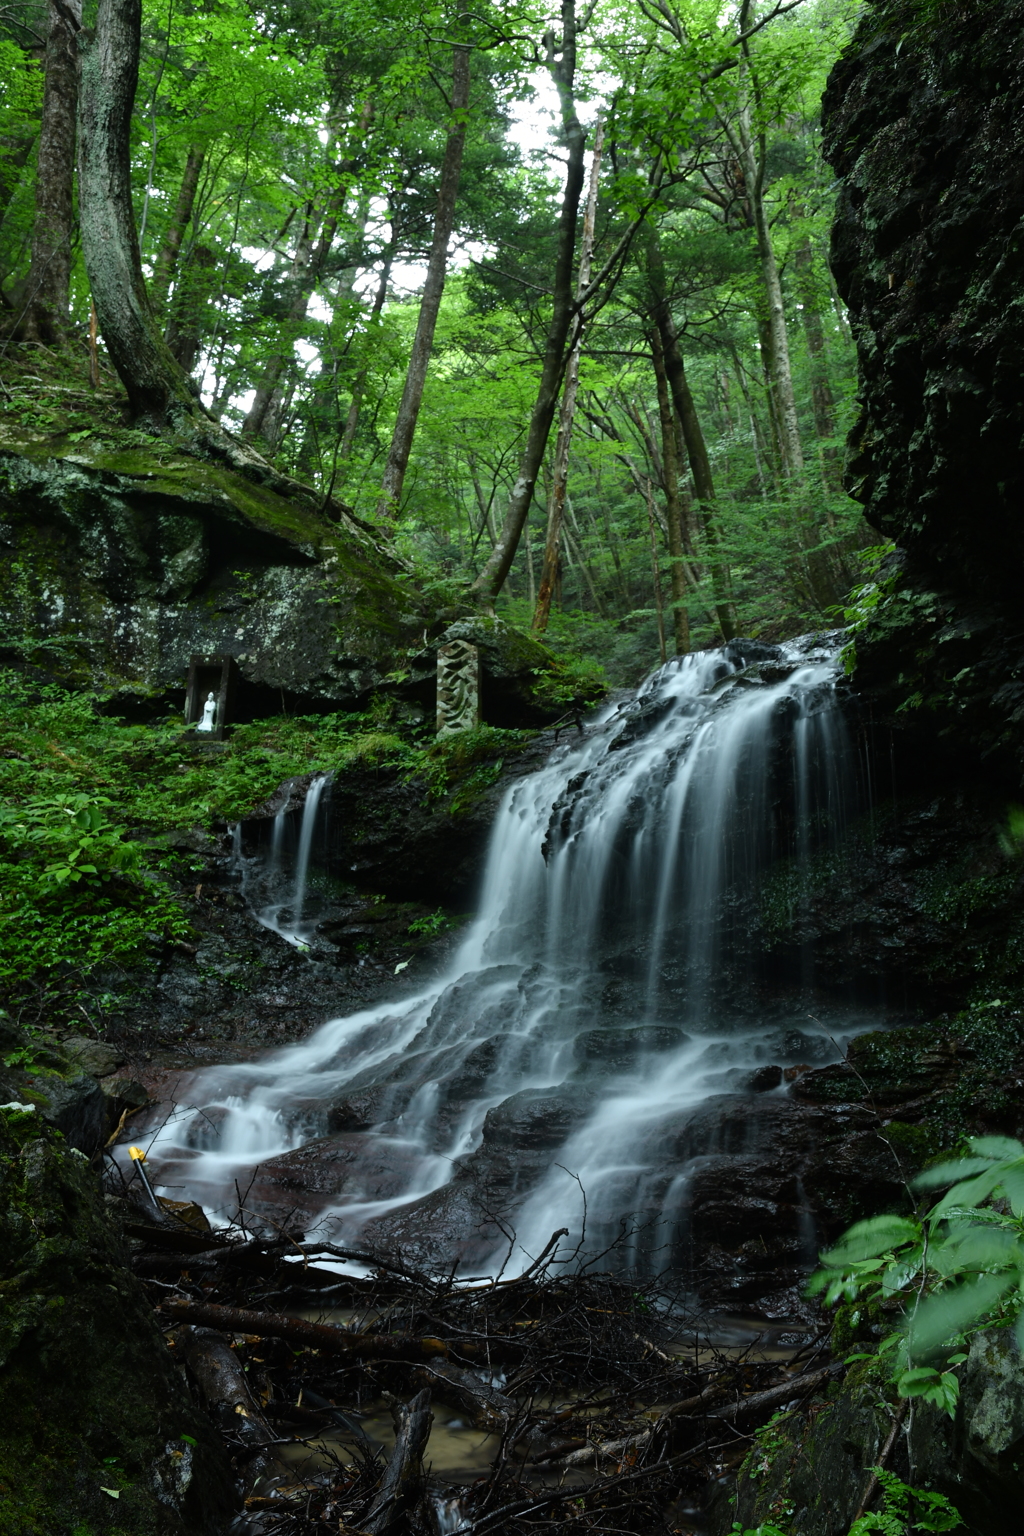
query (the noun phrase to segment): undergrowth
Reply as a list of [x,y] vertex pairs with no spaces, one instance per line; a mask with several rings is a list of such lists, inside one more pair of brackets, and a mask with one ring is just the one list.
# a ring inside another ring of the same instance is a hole
[[186,736],[178,716],[151,724],[130,724],[101,712],[98,698],[53,684],[33,685],[14,672],[0,675],[0,912],[6,938],[0,958],[0,1003],[27,1023],[57,1009],[68,1018],[92,1018],[131,984],[130,972],[170,945],[189,941],[191,930],[177,887],[198,865],[195,854],[171,846],[184,829],[214,829],[251,814],[287,778],[318,772],[374,767],[423,783],[425,798],[447,798],[456,812],[500,773],[502,754],[521,748],[532,733],[483,728],[445,740],[421,739],[379,707],[363,713],[274,718],[237,726],[223,751],[211,752]]

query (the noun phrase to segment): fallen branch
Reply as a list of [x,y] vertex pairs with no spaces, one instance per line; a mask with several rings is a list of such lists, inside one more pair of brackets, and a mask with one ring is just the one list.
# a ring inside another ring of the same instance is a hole
[[[700,1416],[727,1421],[748,1416],[779,1405],[819,1385],[842,1367],[832,1365],[813,1372],[800,1375],[769,1389],[709,1410]],[[691,1416],[694,1410],[721,1396],[722,1389],[713,1384],[698,1395],[669,1406],[660,1417],[659,1424],[676,1417]]]
[[406,1509],[418,1500],[423,1484],[422,1456],[429,1435],[432,1418],[429,1408],[431,1395],[429,1388],[424,1388],[406,1405],[397,1405],[393,1411],[396,1430],[396,1441],[384,1475],[378,1501],[362,1526],[369,1536],[384,1536],[396,1523]]
[[[619,1460],[637,1454],[649,1446],[658,1429],[671,1419],[690,1416],[691,1410],[709,1401],[714,1394],[710,1388],[702,1393],[667,1408],[654,1426],[636,1435],[596,1444],[590,1444],[572,1452],[558,1463],[564,1468],[592,1463],[597,1466],[599,1457]],[[727,1422],[763,1413],[812,1390],[819,1386],[841,1367],[831,1366],[797,1377],[775,1387],[708,1411],[701,1417]]]
[[161,1310],[178,1319],[226,1332],[280,1338],[337,1354],[357,1357],[418,1359],[448,1356],[448,1345],[440,1339],[406,1334],[378,1335],[359,1333],[334,1325],[310,1322],[290,1317],[206,1303],[196,1303],[183,1298],[169,1298],[161,1303]]

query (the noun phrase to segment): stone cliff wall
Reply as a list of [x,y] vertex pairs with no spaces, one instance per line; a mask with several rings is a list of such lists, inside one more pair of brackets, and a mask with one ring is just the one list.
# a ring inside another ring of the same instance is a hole
[[831,255],[836,282],[849,307],[861,368],[861,409],[851,440],[847,482],[870,522],[902,552],[882,569],[879,597],[857,634],[857,685],[907,733],[991,757],[999,772],[1019,780],[1023,772],[1024,648],[1019,623],[1024,557],[1024,7],[1018,0],[878,0],[867,9],[852,43],[832,72],[823,103],[826,156],[842,180]]

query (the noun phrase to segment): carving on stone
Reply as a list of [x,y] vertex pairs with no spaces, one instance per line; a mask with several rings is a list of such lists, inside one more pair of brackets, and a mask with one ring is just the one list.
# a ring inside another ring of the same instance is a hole
[[480,667],[478,646],[464,640],[454,640],[438,647],[437,682],[437,735],[441,736],[475,728],[480,722]]

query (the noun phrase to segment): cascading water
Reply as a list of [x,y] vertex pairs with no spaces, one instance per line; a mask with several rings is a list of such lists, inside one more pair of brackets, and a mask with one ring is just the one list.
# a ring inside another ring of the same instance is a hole
[[[496,817],[479,911],[446,973],[417,995],[326,1023],[307,1040],[254,1064],[205,1070],[190,1084],[190,1099],[157,1134],[150,1155],[165,1186],[230,1215],[242,1187],[250,1211],[292,1189],[298,1207],[349,1242],[365,1231],[386,1240],[390,1223],[422,1216],[450,1241],[460,1191],[471,1190],[474,1167],[503,1192],[502,1226],[517,1234],[513,1266],[537,1252],[558,1225],[580,1230],[585,1193],[588,1243],[604,1245],[624,1224],[635,1229],[626,1250],[633,1262],[685,1262],[685,1193],[692,1169],[723,1140],[721,1106],[734,1103],[764,1064],[828,1060],[863,1021],[833,1013],[828,1027],[809,1020],[800,987],[809,981],[806,967],[772,990],[757,966],[758,885],[769,866],[797,868],[842,833],[851,800],[847,735],[836,697],[834,653],[825,646],[768,647],[736,641],[724,650],[697,654],[663,666],[629,703],[606,711],[582,742],[561,747],[541,770],[510,789]],[[322,782],[311,787],[300,838],[291,922],[299,923],[304,878]],[[462,1230],[460,1252],[478,1264],[489,1260],[487,1235],[474,1241]]]
[[[311,778],[303,806],[291,885],[284,895],[268,902],[257,898],[251,887],[248,868],[241,849],[241,824],[235,827],[234,865],[241,875],[243,891],[254,914],[263,925],[280,934],[289,944],[304,945],[308,936],[308,926],[304,921],[310,860],[320,816],[321,799],[330,778],[321,774]],[[281,809],[274,818],[268,864],[265,871],[265,883],[274,891],[279,885],[282,877],[289,816],[287,809]]]

